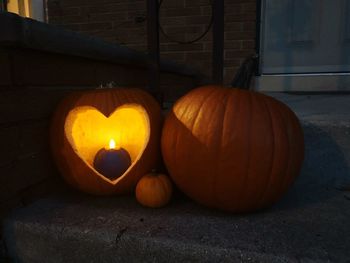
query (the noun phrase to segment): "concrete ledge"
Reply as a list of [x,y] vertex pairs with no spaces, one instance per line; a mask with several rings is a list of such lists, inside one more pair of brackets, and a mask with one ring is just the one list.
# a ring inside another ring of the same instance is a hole
[[[106,42],[98,38],[86,35],[34,20],[28,18],[24,18],[12,13],[4,12],[0,12],[0,45],[7,46],[14,46],[61,54],[76,56],[86,58],[113,63],[137,66],[144,68],[148,66],[149,62],[149,58],[145,53],[139,52],[123,46]],[[168,60],[161,60],[161,71],[189,76],[201,80],[204,76],[194,69],[188,66],[179,64]]]
[[[198,205],[178,194],[170,205],[162,209],[149,209],[141,207],[132,196],[103,198],[68,192],[38,201],[26,207],[13,212],[4,222],[3,229],[7,255],[15,262],[78,262],[245,262],[350,262],[350,132],[349,107],[345,107],[350,96],[328,97],[313,97],[279,94],[273,95],[286,102],[301,118],[306,143],[305,160],[301,174],[284,198],[270,209],[256,213],[241,215],[233,215],[207,209]],[[325,113],[320,111],[326,107]]]
[[[350,201],[338,192],[327,190],[327,199],[315,201],[315,192],[299,192],[297,196],[292,190],[279,205],[270,210],[260,213],[248,215],[230,215],[208,210],[198,206],[187,200],[177,200],[165,209],[153,210],[140,207],[132,197],[98,198],[81,195],[68,195],[39,201],[33,205],[17,212],[4,223],[4,232],[8,255],[16,262],[191,262],[338,262],[347,262],[350,256],[350,227],[349,223],[350,211]],[[304,203],[298,200],[298,195],[313,199],[313,201]]]
[[77,193],[67,193],[54,197],[41,200],[27,207],[14,212],[4,223],[4,237],[9,257],[16,262],[145,262],[347,262],[350,257],[350,195],[344,186],[350,175],[348,161],[350,145],[350,137],[344,138],[340,146],[334,139],[348,131],[350,126],[319,126],[309,123],[304,123],[306,142],[306,158],[301,175],[284,198],[272,208],[261,212],[247,215],[232,215],[210,210],[195,204],[180,195],[167,207],[162,209],[149,209],[141,207],[133,197],[119,197],[105,198],[89,196]]

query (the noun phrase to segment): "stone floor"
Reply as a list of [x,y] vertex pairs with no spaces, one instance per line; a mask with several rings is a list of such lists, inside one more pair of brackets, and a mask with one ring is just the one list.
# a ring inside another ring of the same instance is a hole
[[141,207],[132,196],[104,198],[90,196],[70,191],[38,201],[11,214],[4,223],[4,233],[8,255],[17,262],[189,262],[350,262],[350,95],[296,95],[274,94],[272,95],[285,102],[297,113],[303,125],[305,138],[305,160],[301,174],[290,190],[279,203],[267,210],[256,213],[241,215],[234,215],[215,211],[199,206],[178,193],[170,205],[161,209],[149,209]]

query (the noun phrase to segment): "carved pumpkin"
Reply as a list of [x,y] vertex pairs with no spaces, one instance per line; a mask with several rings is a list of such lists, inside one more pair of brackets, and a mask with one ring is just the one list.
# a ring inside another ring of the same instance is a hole
[[148,174],[141,178],[136,187],[136,198],[140,204],[144,206],[154,208],[158,208],[163,206],[167,204],[170,200],[172,193],[172,184],[169,178],[164,174],[158,174],[153,172]]
[[[51,133],[51,145],[53,156],[62,175],[69,184],[85,192],[101,195],[126,193],[131,192],[142,175],[153,168],[159,159],[159,141],[162,117],[159,105],[150,95],[139,89],[99,89],[73,93],[62,101],[56,110],[52,120]],[[126,150],[130,156],[131,163],[127,170],[117,178],[110,178],[98,172],[93,165],[96,154],[107,145],[111,139],[121,148]]]
[[304,152],[303,132],[298,120],[294,113],[284,104],[264,94],[233,88],[225,88],[218,86],[207,86],[195,89],[177,101],[165,121],[162,136],[162,152],[165,163],[174,182],[183,192],[196,201],[207,206],[234,212],[243,212],[252,211],[266,207],[274,203],[283,195],[299,173],[301,168]]

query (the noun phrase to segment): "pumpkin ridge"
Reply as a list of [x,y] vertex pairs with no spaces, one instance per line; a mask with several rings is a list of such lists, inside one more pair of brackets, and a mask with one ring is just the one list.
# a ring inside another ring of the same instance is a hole
[[[171,158],[169,159],[174,158],[172,159],[176,160],[176,151],[178,141],[179,133],[173,128],[174,129],[169,129],[168,133],[167,131],[167,137],[168,135],[171,139],[173,136],[174,140],[172,140],[172,145],[171,145],[168,147],[173,148],[173,151],[167,156],[163,156],[165,163],[166,161],[166,159]],[[170,125],[173,127],[178,124],[175,122],[174,121],[175,125],[173,123],[169,122],[169,118],[168,120],[166,120],[165,124],[170,123],[169,125]],[[174,113],[170,113],[169,115],[173,118],[176,118]],[[162,133],[162,140],[164,140],[163,138],[165,138],[164,131],[163,129]],[[163,148],[164,143],[162,143],[162,151],[164,151]],[[172,134],[172,136],[171,136],[168,134]],[[175,162],[175,167],[176,165],[176,161]],[[175,156],[173,156],[174,154]],[[169,156],[170,155],[172,156]]]
[[[196,125],[198,122],[200,114],[208,109],[205,105],[210,102],[210,99],[215,95],[217,90],[215,88],[211,88],[208,93],[206,97],[204,97],[204,100],[203,100],[198,108],[199,109],[197,113],[195,115],[192,125],[189,130],[195,135],[196,134],[198,134],[198,132],[196,132]],[[205,142],[207,138],[204,138]],[[212,171],[208,171],[211,173],[212,173]],[[209,112],[212,113],[213,111]],[[210,188],[213,189],[213,187]],[[216,174],[215,172],[214,174]],[[213,205],[212,203],[211,205]],[[215,178],[215,175],[214,176]],[[213,181],[212,182],[213,184]]]
[[[289,136],[288,129],[290,129],[290,126],[289,128],[287,123],[286,125],[285,118],[283,118],[283,122],[286,129],[285,130],[286,133],[288,137],[288,152],[287,150],[288,156],[288,160],[287,164],[286,171],[288,171],[282,181],[282,189],[286,188],[285,187],[285,184],[288,183],[289,180],[287,180],[290,176],[289,177],[290,170],[287,168],[289,168],[291,164],[292,158],[290,158],[291,152],[292,151],[291,146],[291,137]],[[284,113],[282,116],[287,114],[287,116],[289,112],[283,109]]]
[[[284,177],[282,178],[281,183],[281,184],[283,187],[284,183],[289,176],[290,170],[289,168],[291,163],[290,152],[291,152],[290,141],[291,139],[288,133],[288,124],[286,124],[284,116],[286,114],[283,114],[284,109],[282,108],[280,108],[279,113],[281,114],[282,118],[282,122],[285,129],[283,129],[287,137],[287,152],[286,150],[287,156],[287,161],[284,169],[286,172]],[[274,197],[273,195],[272,197]]]
[[188,129],[194,132],[192,133],[195,133],[194,128],[195,130],[196,122],[198,122],[198,118],[199,114],[203,111],[204,105],[216,91],[214,87],[213,89],[209,90],[211,91],[204,99],[201,103],[199,107],[197,108],[199,109],[197,113],[193,119],[194,119],[194,120],[190,128]]
[[[239,117],[239,112],[240,104],[242,103],[242,99],[239,95],[241,91],[241,90],[240,90],[236,88],[232,90],[231,99],[235,102],[234,105],[234,110],[231,111],[234,113],[233,118],[234,116],[233,121],[235,121],[236,126],[240,126],[239,121],[237,121]],[[231,198],[231,202],[232,207],[237,207],[239,204],[239,192],[240,188],[238,189],[237,190],[235,186],[233,190],[235,190],[233,195],[233,198]],[[231,127],[231,135],[233,139],[231,140],[236,141],[237,139],[237,129],[232,129]],[[229,171],[228,172],[230,173],[234,176],[236,175],[237,177],[237,172],[235,175],[234,171]],[[232,132],[235,132],[236,136],[234,136],[233,137]],[[227,171],[222,171],[223,173],[227,172]],[[235,202],[233,206],[232,204],[233,202]],[[220,192],[219,195],[220,197]]]
[[[272,105],[275,110],[275,114],[280,116],[280,123],[284,128],[285,129],[280,129],[278,130],[283,130],[284,136],[286,143],[286,148],[287,149],[282,152],[285,153],[285,160],[283,164],[282,169],[280,168],[285,174],[284,176],[280,176],[278,173],[273,177],[272,178],[273,172],[271,173],[270,178],[270,182],[268,187],[270,187],[272,182],[277,179],[275,178],[278,177],[283,177],[278,180],[278,184],[281,188],[281,184],[284,180],[288,171],[290,155],[290,145],[289,141],[290,139],[288,134],[286,130],[286,125],[284,117],[282,113],[283,109],[277,101],[277,103],[273,100],[269,100],[268,106],[271,111],[271,109]],[[262,202],[264,203],[269,202],[273,202],[277,197],[281,195],[282,192],[278,191],[277,192],[271,193],[268,195],[265,194]],[[274,107],[277,105],[279,107]],[[275,154],[276,156],[276,152],[275,150]],[[276,160],[273,161],[276,162]],[[273,105],[270,104],[275,104]]]
[[[247,122],[248,124],[247,130],[249,131],[249,135],[246,137],[248,137],[246,141],[247,147],[247,152],[246,171],[244,176],[243,185],[241,189],[240,199],[242,198],[244,199],[247,194],[247,188],[248,184],[247,183],[249,175],[251,159],[251,153],[250,155],[251,149],[251,143],[252,131],[252,127],[253,125],[251,121],[253,112],[252,111],[252,102],[251,93],[249,92],[247,92],[247,99],[245,102],[249,101],[249,114],[247,118],[249,121]],[[241,91],[239,92],[243,92],[245,91]]]
[[226,88],[213,85],[205,87],[200,87],[179,99],[168,116],[163,127],[162,147],[165,164],[172,178],[179,188],[188,196],[198,202],[209,207],[235,212],[246,212],[264,208],[276,202],[288,188],[300,172],[303,156],[304,145],[302,135],[302,129],[297,118],[287,106],[277,100],[266,95],[255,92]]
[[[228,113],[227,106],[228,102],[232,97],[231,93],[232,94],[231,90],[227,90],[225,98],[225,102],[223,103],[224,113],[223,115],[222,113],[222,126],[220,138],[220,145],[218,145],[219,150],[218,148],[217,152],[218,152],[217,156],[221,157],[221,153],[223,149],[224,148],[220,146],[222,146],[224,137],[226,120],[227,116],[227,111]],[[213,177],[213,191],[212,189],[213,194],[212,195],[214,199],[214,203],[218,203],[217,187],[219,170],[218,168],[221,162],[220,157],[217,163],[216,173]]]
[[[173,153],[175,153],[174,160],[178,160],[177,156],[178,152],[178,146],[181,141],[179,138],[180,138],[180,132],[176,131],[175,143]],[[174,118],[178,120],[179,121],[174,123],[178,126],[179,124],[181,125],[180,121],[186,112],[187,110],[191,105],[192,104],[188,102],[185,107],[185,110],[182,111],[181,116],[177,116],[175,115],[177,114],[173,113]],[[175,162],[175,166],[177,166],[177,162]]]
[[[293,126],[294,131],[298,131],[300,132],[298,137],[300,140],[304,149],[304,135],[302,127],[298,120],[297,116],[296,115],[293,111],[289,111],[289,113],[294,121],[292,122],[294,127]],[[296,173],[300,173],[302,167],[302,163],[305,155],[304,151],[300,152],[299,150],[299,154],[296,155],[295,161],[298,165],[299,164],[296,171],[298,172]],[[290,178],[291,182],[292,182],[297,178]]]
[[271,110],[267,103],[266,102],[266,98],[265,96],[261,96],[263,103],[264,104],[269,116],[269,123],[271,127],[271,132],[272,140],[273,144],[271,157],[270,166],[269,172],[267,178],[268,178],[265,183],[265,187],[263,188],[259,199],[258,198],[259,208],[264,202],[265,196],[270,185],[271,179],[271,177],[273,173],[275,161],[275,157],[274,159],[276,149],[275,148],[276,144],[275,139],[274,122],[274,118],[272,117]]
[[166,195],[166,190],[168,190],[168,187],[167,186],[163,181],[161,177],[160,180],[156,182],[156,183],[161,186],[157,187],[159,188],[161,193],[161,197],[159,198],[164,198]]
[[[196,132],[194,129],[195,126],[198,121],[199,116],[202,111],[206,109],[202,106],[204,106],[205,102],[209,100],[211,96],[211,95],[215,93],[215,89],[209,88],[207,88],[206,95],[207,96],[203,96],[201,101],[195,105],[194,105],[196,108],[196,110],[191,118],[191,122],[189,123],[188,124],[189,127],[188,128],[185,124],[187,130],[188,129],[191,132],[193,137],[196,137]],[[191,159],[187,159],[186,162],[186,167],[188,167],[188,163],[190,160]],[[191,100],[190,100],[187,102],[189,106],[193,106],[191,104]],[[182,141],[180,140],[178,140],[177,145]],[[184,112],[186,112],[188,108],[187,106],[186,109]]]

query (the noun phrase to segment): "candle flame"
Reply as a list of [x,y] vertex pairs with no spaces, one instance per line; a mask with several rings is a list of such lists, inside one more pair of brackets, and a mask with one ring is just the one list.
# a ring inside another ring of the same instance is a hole
[[109,149],[115,149],[116,145],[114,139],[110,139],[109,144]]

